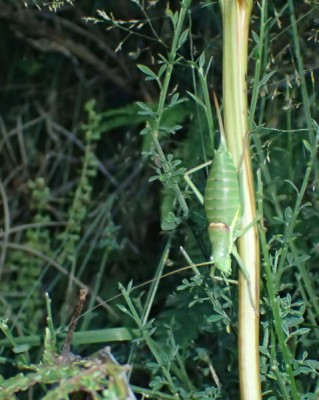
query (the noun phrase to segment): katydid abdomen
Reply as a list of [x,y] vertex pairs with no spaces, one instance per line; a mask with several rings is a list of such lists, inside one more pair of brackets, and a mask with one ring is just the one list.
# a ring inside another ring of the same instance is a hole
[[206,213],[209,224],[209,235],[212,246],[211,258],[217,268],[221,270],[226,275],[231,274],[231,262],[230,253],[231,255],[234,239],[234,230],[238,220],[240,208],[240,196],[237,170],[234,165],[230,154],[222,144],[215,154],[213,164],[209,174],[205,190],[204,203]]

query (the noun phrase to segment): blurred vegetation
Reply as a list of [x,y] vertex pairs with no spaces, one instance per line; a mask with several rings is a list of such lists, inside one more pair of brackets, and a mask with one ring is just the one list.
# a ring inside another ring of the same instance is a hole
[[[72,398],[101,399],[130,398],[126,383],[114,384],[114,376],[122,374],[126,367],[101,366],[95,357],[86,362],[86,357],[108,345],[121,365],[128,363],[132,368],[131,384],[138,397],[198,399],[238,399],[236,287],[212,281],[204,267],[200,274],[185,270],[131,292],[129,282],[140,284],[188,264],[179,249],[182,245],[195,263],[207,261],[210,253],[204,213],[183,182],[181,168],[190,169],[211,158],[213,153],[203,111],[188,93],[201,97],[192,66],[202,53],[213,62],[206,81],[221,99],[222,87],[221,64],[222,24],[218,2],[193,1],[185,22],[192,31],[178,53],[169,88],[169,100],[177,93],[188,101],[174,104],[163,113],[159,141],[167,159],[179,160],[176,177],[190,210],[188,218],[184,218],[170,185],[161,172],[161,164],[154,142],[146,130],[151,118],[135,102],[145,103],[152,111],[157,109],[160,91],[156,80],[150,80],[143,65],[158,75],[160,68],[160,55],[167,57],[174,32],[167,11],[168,6],[173,13],[180,9],[180,1],[144,1],[132,0],[55,2],[11,0],[1,1],[0,22],[1,72],[0,76],[1,222],[0,290],[1,346],[0,391],[9,390],[0,399],[68,398]],[[255,167],[262,172],[264,220],[277,299],[280,304],[284,330],[293,358],[294,371],[302,399],[318,399],[319,365],[318,341],[319,305],[318,244],[319,230],[318,163],[315,159],[309,181],[303,180],[318,129],[312,121],[318,121],[318,34],[319,6],[316,1],[295,1],[293,14],[287,1],[268,1],[263,54],[259,54],[260,8],[256,1],[252,16],[248,87],[254,86],[256,64],[261,63],[256,108],[252,111],[251,138]],[[264,399],[289,399],[289,387],[282,358],[278,351],[267,290],[263,290],[261,310],[261,370]],[[79,319],[72,351],[81,356],[80,361],[59,356],[70,320],[76,307],[79,289],[87,287],[90,293],[84,314]],[[205,171],[193,178],[202,192],[205,184]],[[56,373],[64,364],[66,385],[53,386],[63,378]],[[91,376],[95,367],[99,375],[87,386],[85,370]],[[47,291],[52,299],[52,319],[47,320],[48,309]],[[114,302],[103,302],[119,293],[123,294]],[[74,384],[71,378],[78,374],[84,379]],[[44,331],[47,344],[43,353]],[[9,389],[16,378],[14,390]]]

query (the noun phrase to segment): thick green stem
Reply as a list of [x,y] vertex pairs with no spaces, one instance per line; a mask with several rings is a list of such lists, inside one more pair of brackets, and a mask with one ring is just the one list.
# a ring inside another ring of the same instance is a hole
[[[246,227],[256,219],[255,200],[249,145],[247,138],[248,130],[247,87],[246,81],[247,65],[248,29],[252,4],[252,0],[220,0],[223,12],[224,35],[223,54],[223,86],[225,129],[227,144],[240,175],[242,199],[242,226]],[[261,399],[261,391],[259,365],[259,316],[252,307],[247,283],[244,276],[240,273],[239,288],[239,356],[240,388],[241,398],[247,400],[256,400]],[[258,309],[259,301],[259,280],[260,260],[258,232],[255,224],[239,239],[239,248],[240,256],[250,277],[253,301]]]

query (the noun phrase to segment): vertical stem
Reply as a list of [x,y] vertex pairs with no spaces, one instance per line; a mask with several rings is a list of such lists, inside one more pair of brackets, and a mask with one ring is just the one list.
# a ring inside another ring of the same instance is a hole
[[[252,5],[252,0],[220,0],[223,13],[224,34],[223,51],[223,86],[225,129],[228,148],[232,155],[234,162],[240,173],[240,177],[242,197],[242,227],[248,226],[256,219],[255,198],[249,144],[247,140],[248,128],[247,88],[246,80],[247,70],[247,54],[249,21]],[[241,399],[248,400],[261,400],[261,392],[259,362],[259,316],[252,307],[247,283],[244,277],[240,272],[239,283],[239,359],[240,389]],[[241,258],[250,276],[253,300],[255,305],[259,306],[259,286],[260,258],[258,233],[256,223],[239,239],[239,250]]]
[[[184,21],[187,13],[187,11],[191,4],[191,0],[181,0],[181,9],[178,15],[178,20],[176,26],[174,30],[174,34],[170,52],[169,51],[167,67],[164,77],[164,80],[162,85],[161,90],[159,101],[157,109],[157,117],[155,121],[155,126],[151,133],[153,140],[155,146],[163,166],[164,171],[167,172],[167,161],[164,153],[159,142],[158,137],[162,117],[164,110],[165,102],[167,98],[170,83],[174,65],[176,58],[178,47],[178,42],[180,38]],[[172,188],[174,190],[175,194],[184,214],[187,215],[189,210],[183,195],[178,185],[173,183]]]
[[[282,318],[281,318],[279,302],[276,293],[270,259],[265,232],[261,228],[260,233],[261,244],[264,257],[264,268],[269,301],[273,316],[273,321],[277,337],[280,350],[285,363],[285,371],[289,379],[291,398],[294,400],[298,400],[299,396],[298,391],[293,372],[293,361],[291,353],[287,344],[285,336],[282,327]],[[262,188],[260,172],[257,172],[259,192],[259,201],[258,199],[260,215],[263,216],[262,197]],[[284,395],[285,391],[278,374],[277,373],[278,382],[282,390],[282,394]],[[271,347],[274,349],[276,348],[275,342]]]

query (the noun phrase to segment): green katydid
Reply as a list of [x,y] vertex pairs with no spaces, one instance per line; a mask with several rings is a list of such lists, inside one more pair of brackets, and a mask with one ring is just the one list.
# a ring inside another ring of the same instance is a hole
[[[247,282],[250,297],[253,308],[256,309],[254,304],[250,278],[247,270],[243,264],[238,253],[235,243],[238,237],[245,232],[240,232],[240,217],[242,209],[238,173],[234,165],[230,152],[228,151],[219,109],[218,104],[215,97],[216,108],[220,127],[221,138],[219,147],[215,154],[213,162],[208,162],[192,169],[185,174],[185,180],[192,189],[201,203],[204,205],[209,225],[208,230],[210,241],[212,246],[211,259],[215,266],[211,269],[211,275],[213,275],[216,268],[220,270],[225,277],[229,276],[231,272],[231,254],[234,256]],[[201,194],[190,179],[190,174],[212,163],[212,167],[207,180],[204,197]]]

